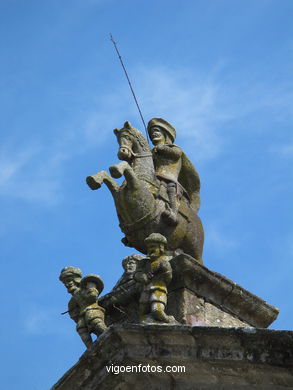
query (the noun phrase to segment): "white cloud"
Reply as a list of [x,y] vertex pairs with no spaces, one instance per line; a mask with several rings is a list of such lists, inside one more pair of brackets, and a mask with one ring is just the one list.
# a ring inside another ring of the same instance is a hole
[[281,145],[278,149],[279,153],[285,157],[293,157],[293,144],[288,144],[286,145]]
[[71,123],[66,124],[66,129],[58,128],[58,136],[49,142],[47,137],[43,137],[43,144],[38,144],[34,143],[34,146],[28,146],[31,141],[31,138],[21,145],[2,144],[0,154],[0,196],[21,199],[30,202],[40,202],[46,205],[56,205],[62,198],[64,193],[63,184],[64,175],[66,174],[66,163],[75,156],[86,151],[89,147],[95,147],[104,142],[108,135],[114,136],[111,130],[116,126],[112,126],[111,120],[115,122],[116,116],[109,117],[109,107],[100,107],[101,111],[90,111],[76,114]]
[[0,191],[4,189],[4,188],[9,182],[13,180],[18,171],[30,160],[37,151],[34,149],[25,150],[21,151],[17,154],[10,153],[9,155],[2,153],[0,155]]
[[[262,109],[270,110],[277,119],[281,116],[283,120],[288,120],[291,114],[288,102],[288,94],[280,89],[274,93],[266,93],[265,87],[254,85],[244,91],[241,85],[225,86],[220,82],[218,71],[202,76],[191,70],[160,67],[147,68],[139,67],[130,72],[135,80],[134,87],[146,121],[155,116],[163,117],[176,127],[180,144],[188,154],[196,152],[197,162],[215,158],[225,150],[224,131],[234,121]],[[63,191],[62,184],[65,173],[65,163],[73,157],[94,147],[98,149],[105,141],[114,142],[113,128],[122,126],[125,120],[130,120],[143,131],[138,112],[126,82],[122,83],[105,95],[96,95],[89,98],[96,103],[83,112],[76,110],[66,127],[57,123],[58,136],[55,141],[31,148],[24,146],[20,150],[4,147],[5,154],[0,156],[0,194],[20,198],[29,201],[39,201],[48,204],[57,204],[62,198]],[[281,150],[284,155],[292,156],[292,145],[287,145]]]
[[1,155],[0,162],[0,195],[18,198],[28,201],[41,201],[49,204],[53,204],[57,202],[60,183],[58,175],[58,168],[66,158],[59,153],[50,156],[46,156],[46,151],[40,147],[36,147],[31,149],[14,150],[14,153],[6,151],[6,153]]
[[293,156],[293,143],[289,141],[285,144],[286,143],[277,143],[272,145],[269,151],[275,158],[276,156],[287,159],[288,158],[292,158]]
[[[233,131],[242,130],[243,125],[248,123],[246,132],[262,131],[267,131],[267,121],[271,121],[289,123],[292,118],[292,94],[287,86],[280,85],[276,88],[272,85],[268,86],[254,81],[247,77],[244,86],[240,79],[237,83],[224,84],[220,73],[223,69],[217,66],[204,76],[193,70],[181,68],[173,69],[165,67],[138,68],[131,71],[135,80],[134,87],[146,121],[157,116],[165,118],[177,128],[178,137],[182,146],[192,151],[196,150],[196,161],[214,159],[225,150],[226,129],[233,124]],[[123,106],[124,112],[129,112],[129,107]],[[288,148],[287,153],[292,150]]]
[[[59,315],[58,308],[46,307],[36,304],[31,303],[26,306],[26,310],[23,314],[23,326],[24,332],[30,334],[35,335],[58,334],[63,334],[65,335],[69,333],[70,321],[66,321],[66,317]],[[74,330],[74,324],[72,321],[73,328]]]
[[96,106],[91,109],[92,110],[84,114],[84,122],[80,136],[81,136],[85,144],[84,145],[85,148],[101,145],[106,139],[110,138],[112,142],[116,142],[112,130],[118,127],[122,127],[128,116],[132,114],[133,109],[129,97],[125,89],[120,90],[119,87],[107,95],[99,98],[96,102]]
[[219,101],[220,95],[220,87],[214,80],[198,78],[191,72],[183,69],[176,71],[165,68],[156,68],[152,69],[144,69],[140,70],[140,78],[138,84],[138,90],[141,96],[143,110],[147,118],[156,116],[163,117],[176,127],[179,138],[188,141],[189,148],[195,147],[197,151],[197,160],[214,158],[218,154],[222,144],[221,139],[216,131],[218,126],[225,121],[231,118],[231,114],[220,109],[220,105]]
[[[139,68],[131,73],[140,75],[133,85],[146,123],[153,117],[163,117],[176,127],[180,140],[187,143],[190,147],[196,147],[197,152],[197,160],[214,158],[219,153],[222,143],[222,139],[217,132],[218,127],[224,122],[231,118],[231,114],[221,109],[219,85],[210,79],[195,79],[194,74],[183,70],[175,71],[165,68]],[[108,134],[112,137],[112,129],[122,126],[125,120],[135,121],[134,125],[144,132],[137,108],[125,81],[109,94],[98,99],[96,103],[96,110],[88,114],[84,127],[85,142],[91,146],[99,144],[105,140]]]
[[48,315],[50,314],[42,309],[38,309],[37,312],[35,309],[33,312],[29,313],[28,317],[24,320],[25,329],[28,333],[35,334],[41,334],[45,332],[46,333],[50,315]]
[[226,231],[224,227],[216,223],[212,223],[205,226],[205,245],[214,250],[219,252],[228,251],[237,247],[241,244],[239,239],[236,240],[235,237],[232,237],[231,234]]

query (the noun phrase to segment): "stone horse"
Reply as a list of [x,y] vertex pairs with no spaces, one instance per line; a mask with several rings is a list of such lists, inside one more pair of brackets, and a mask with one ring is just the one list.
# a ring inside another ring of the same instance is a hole
[[[204,234],[202,224],[195,210],[191,208],[187,196],[181,196],[178,214],[178,222],[176,226],[170,226],[164,219],[161,213],[169,207],[166,185],[156,177],[151,149],[144,135],[139,131],[126,122],[123,128],[113,130],[119,144],[118,158],[123,161],[109,168],[111,176],[106,172],[102,171],[87,177],[86,182],[92,190],[100,188],[103,182],[107,185],[113,197],[121,229],[125,236],[121,241],[126,245],[132,247],[143,253],[147,253],[144,240],[149,234],[155,232],[163,234],[168,240],[168,249],[172,255],[184,252],[202,264],[202,255]],[[124,174],[125,180],[121,186],[112,178],[120,178]]]

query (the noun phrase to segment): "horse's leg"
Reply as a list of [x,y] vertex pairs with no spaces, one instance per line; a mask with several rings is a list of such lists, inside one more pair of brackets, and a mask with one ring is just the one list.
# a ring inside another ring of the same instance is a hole
[[119,189],[120,187],[118,183],[110,177],[108,173],[104,171],[101,171],[97,173],[86,178],[86,181],[89,187],[93,190],[99,189],[103,183],[105,183],[109,189],[112,194],[116,193]]
[[124,171],[128,168],[131,168],[127,161],[123,161],[110,167],[109,169],[111,176],[115,178],[119,178],[124,175]]
[[128,186],[133,188],[138,186],[139,181],[134,171],[131,167],[126,161],[123,161],[119,163],[110,167],[109,169],[111,176],[115,178],[119,178],[123,175],[124,175]]

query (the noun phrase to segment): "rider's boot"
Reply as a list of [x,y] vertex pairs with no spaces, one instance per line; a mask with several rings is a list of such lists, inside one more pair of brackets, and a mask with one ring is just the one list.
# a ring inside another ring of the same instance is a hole
[[162,214],[167,223],[173,226],[178,224],[178,212],[177,197],[176,184],[172,182],[167,184],[167,188],[168,198],[169,196],[170,205],[169,209],[165,210]]

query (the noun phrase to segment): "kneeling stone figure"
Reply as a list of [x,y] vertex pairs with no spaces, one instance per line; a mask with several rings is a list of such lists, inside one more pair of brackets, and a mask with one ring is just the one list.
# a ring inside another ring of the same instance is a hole
[[59,279],[64,284],[68,291],[72,296],[68,304],[68,311],[70,316],[76,323],[76,329],[87,348],[93,343],[91,333],[93,333],[98,336],[107,328],[104,321],[105,313],[105,309],[98,305],[98,297],[104,287],[103,281],[98,275],[92,274],[86,275],[83,279],[81,270],[78,268],[69,266],[62,269]]

